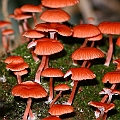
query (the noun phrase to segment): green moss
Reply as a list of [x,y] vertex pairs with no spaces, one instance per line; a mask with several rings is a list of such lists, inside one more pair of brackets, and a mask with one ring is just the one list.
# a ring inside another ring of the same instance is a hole
[[[102,96],[98,94],[102,89],[102,88],[106,86],[101,81],[104,74],[110,71],[116,70],[115,69],[115,65],[111,63],[109,67],[103,66],[105,58],[101,59],[98,60],[98,59],[91,61],[91,65],[90,69],[96,74],[96,78],[94,80],[80,81],[78,87],[73,104],[74,110],[75,108],[75,113],[72,114],[67,116],[61,116],[65,119],[76,120],[91,120],[95,119],[94,116],[94,108],[88,105],[88,102],[92,100],[95,101],[100,101],[102,97]],[[26,101],[26,100],[18,98],[14,98],[11,94],[11,90],[13,86],[17,83],[16,78],[12,72],[5,69],[5,65],[3,61],[5,58],[0,62],[0,68],[3,68],[0,72],[0,76],[5,75],[7,82],[3,83],[0,83],[0,95],[5,101],[5,109],[2,115],[1,116],[1,120],[3,116],[5,116],[10,120],[20,120],[22,116],[25,109]],[[73,51],[77,49],[77,48],[81,45],[73,42],[64,44],[64,51],[61,52],[57,54],[53,55],[50,56],[49,66],[51,67],[60,68],[64,73],[69,69],[76,66],[73,66],[72,62],[71,57],[70,57]],[[22,45],[13,51],[11,55],[19,55],[24,58],[24,59],[29,65],[28,74],[22,77],[23,81],[29,80],[33,80],[34,81],[35,74],[38,67],[41,61],[41,59],[39,62],[35,63],[28,49],[26,49],[27,44],[23,45]],[[49,105],[44,104],[44,99],[42,102],[39,98],[38,100],[33,100],[32,107],[33,112],[37,114],[39,119],[47,116],[48,115]],[[116,107],[113,114],[109,114],[109,120],[118,119],[120,118],[120,108],[119,101],[118,97],[115,101]],[[66,81],[55,78],[55,85],[60,83],[64,83],[65,82],[70,85],[71,81],[69,76]],[[58,101],[60,103],[67,101],[69,95],[68,93],[60,97]],[[42,83],[45,88],[48,89],[49,82],[43,78],[42,79]],[[119,48],[115,46],[115,56],[119,57]],[[104,45],[100,48],[106,51],[106,46]],[[80,86],[82,89],[82,91],[79,90]],[[47,84],[43,84],[43,80],[45,83]],[[80,67],[80,65],[79,65],[76,67]]]

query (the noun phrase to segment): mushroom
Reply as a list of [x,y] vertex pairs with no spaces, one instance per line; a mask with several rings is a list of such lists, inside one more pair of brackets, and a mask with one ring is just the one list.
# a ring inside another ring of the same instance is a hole
[[[40,19],[46,22],[64,22],[69,20],[70,19],[70,15],[66,12],[61,9],[49,9],[45,11],[40,15]],[[48,18],[48,16],[49,16],[49,17]]]
[[56,101],[61,95],[63,91],[66,91],[70,89],[70,87],[66,84],[59,84],[55,86],[54,89],[55,91],[59,91],[59,94],[57,95],[56,96],[53,100],[50,105],[50,107],[53,106],[53,105]]
[[77,25],[73,27],[73,37],[81,38],[85,38],[85,39],[84,43],[80,46],[80,48],[85,47],[88,41],[88,38],[97,36],[98,35],[101,33],[99,29],[97,29],[99,28],[94,25],[90,24],[79,24],[81,25]]
[[85,67],[87,61],[90,60],[98,58],[100,58],[104,57],[104,53],[100,50],[96,48],[92,47],[82,47],[84,48],[79,48],[73,52],[71,56],[72,60],[76,60],[74,61],[79,60],[84,60],[84,61],[81,67]]
[[62,1],[54,0],[42,0],[41,2],[43,3],[41,4],[47,7],[53,8],[57,8],[69,6],[72,6],[80,2],[78,1],[80,0],[60,0]]
[[53,78],[56,77],[63,77],[64,76],[63,72],[59,69],[55,68],[46,68],[46,69],[42,71],[41,76],[46,77],[50,77],[49,86],[49,92],[50,90],[49,95],[48,102],[51,102],[54,96],[54,91]]
[[74,110],[72,106],[71,105],[59,104],[54,104],[48,111],[51,115],[59,117],[60,116],[64,114],[72,113]]
[[104,113],[108,113],[107,112],[115,107],[115,104],[111,103],[110,104],[99,102],[97,102],[91,101],[87,104],[93,106],[99,109],[100,113],[99,117],[95,120],[107,120],[103,118]]
[[22,82],[21,84],[15,85],[12,89],[12,95],[15,96],[19,96],[23,98],[27,98],[28,99],[27,101],[27,105],[23,116],[23,120],[27,120],[28,115],[30,115],[31,120],[32,119],[35,119],[35,117],[30,108],[32,103],[32,98],[37,98],[35,99],[46,97],[47,95],[47,93],[43,87],[39,84],[35,82],[29,81],[25,81],[27,82]]
[[38,31],[47,32],[49,32],[50,36],[50,39],[57,39],[56,33],[57,35],[57,33],[63,36],[71,36],[72,34],[72,29],[69,27],[63,24],[57,23],[39,23],[41,24],[37,24],[34,29]]
[[[31,38],[33,42],[35,39],[36,38],[41,38],[45,36],[46,35],[42,32],[41,32],[34,30],[28,30],[24,32],[23,35],[24,36],[28,38],[29,39]],[[34,52],[34,48],[32,47],[31,46],[30,51],[35,62],[38,62],[39,60],[39,59],[35,53]],[[30,41],[31,40],[29,40],[29,41]]]
[[73,101],[75,94],[78,83],[80,81],[88,79],[93,79],[97,76],[88,68],[80,67],[82,68],[72,68],[65,73],[64,78],[65,78],[70,75],[72,74],[71,78],[74,82],[74,87],[73,85],[72,91],[69,98],[67,102],[68,105],[71,105]]
[[28,12],[32,13],[32,14],[34,21],[35,26],[37,24],[37,20],[35,14],[35,13],[39,13],[42,12],[42,6],[38,5],[40,6],[30,4],[26,4],[24,5],[19,9],[24,12]]
[[98,93],[101,94],[107,94],[108,96],[107,104],[108,102],[108,105],[111,101],[113,95],[117,95],[120,94],[120,91],[114,89],[104,88],[103,89],[103,90]]
[[27,74],[29,72],[27,70],[23,70],[21,71],[15,71],[14,73],[17,77],[18,84],[20,84],[22,81],[21,76]]
[[120,68],[120,58],[118,59],[113,60],[113,63],[116,64],[117,64],[116,71],[118,70],[119,72]]
[[17,64],[25,61],[24,60],[21,56],[10,56],[8,57],[3,61],[7,64],[13,63],[17,63]]
[[109,48],[107,54],[106,60],[104,64],[105,66],[109,66],[110,62],[112,58],[113,50],[113,43],[112,36],[115,35],[119,35],[120,33],[120,28],[119,30],[120,26],[120,22],[101,22],[98,26],[99,30],[100,28],[101,33],[106,34],[110,35],[109,36]]
[[62,120],[58,117],[52,116],[48,116],[48,117],[41,119],[44,120]]
[[[120,76],[120,71],[111,71],[113,72],[108,72],[103,76],[102,81],[103,83],[107,83],[108,82],[111,84],[113,84],[110,89],[116,89],[118,83],[120,83],[120,78],[119,80]],[[108,97],[108,95],[106,95],[102,98],[101,102],[103,102],[104,103]]]
[[2,31],[2,42],[4,47],[6,51],[6,53],[9,53],[10,51],[10,47],[9,49],[10,45],[9,47],[10,39],[9,35],[13,34],[14,32],[14,30],[12,29],[6,29]]
[[[28,48],[30,48],[33,44],[35,47],[34,53],[38,55],[42,55],[43,56],[42,59],[41,63],[38,68],[35,76],[35,82],[41,83],[40,82],[40,76],[43,69],[44,67],[44,69],[47,68],[48,66],[48,62],[47,58],[48,56],[59,52],[63,50],[63,46],[62,43],[57,40],[46,38],[42,38],[33,42],[32,43],[30,46],[28,44]],[[47,65],[47,66],[46,68],[46,63]],[[47,63],[46,62],[47,60]]]

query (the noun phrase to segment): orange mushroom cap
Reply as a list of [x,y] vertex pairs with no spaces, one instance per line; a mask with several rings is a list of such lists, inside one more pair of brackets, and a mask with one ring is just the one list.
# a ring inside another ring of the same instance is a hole
[[39,84],[35,82],[29,81],[25,81],[27,82],[23,82],[20,84],[15,85],[12,89],[12,95],[17,96],[19,96],[23,98],[30,98],[28,97],[35,98],[42,98],[47,96],[47,93],[45,89]]
[[99,29],[97,29],[99,28],[91,24],[81,24],[79,25],[78,25],[74,27],[73,28],[73,37],[81,38],[85,38],[92,37],[99,35],[101,33]]
[[0,28],[6,27],[7,25],[11,25],[11,22],[5,21],[0,21]]
[[36,53],[38,55],[49,55],[57,53],[63,50],[63,46],[62,43],[57,40],[39,40],[37,43],[36,47],[35,48],[34,53]]
[[104,21],[106,22],[101,22],[98,26],[99,30],[100,28],[101,33],[106,34],[118,34],[119,36],[120,32],[120,28],[119,30],[120,26],[120,22],[108,22]]
[[55,86],[54,89],[56,91],[65,91],[70,89],[70,87],[66,84],[59,84]]
[[120,47],[120,37],[118,37],[116,43],[116,45]]
[[88,104],[92,106],[99,108],[97,109],[104,108],[104,112],[107,113],[107,112],[115,107],[115,104],[111,103],[109,104],[100,102],[96,102],[90,101]]
[[92,37],[88,37],[87,40],[90,41],[98,41],[102,39],[102,34],[99,34],[99,35]]
[[70,19],[70,15],[66,12],[61,9],[50,9],[45,11],[41,14],[40,19],[46,22],[64,22],[69,20]]
[[40,38],[45,36],[45,34],[41,32],[39,32],[35,30],[28,30],[24,32],[23,35],[24,36],[30,38]]
[[88,68],[80,67],[82,68],[72,68],[66,72],[66,75],[65,73],[64,78],[70,75],[72,75],[71,78],[73,80],[82,81],[80,80],[93,79],[97,76]]
[[61,120],[59,117],[51,116],[47,117],[42,119],[43,120]]
[[116,83],[120,83],[120,71],[111,71],[113,72],[108,72],[103,76],[102,81],[103,83],[107,83],[108,82],[112,84]]
[[29,67],[27,63],[25,62],[17,63],[11,62],[10,64],[6,65],[6,69],[10,70],[9,69],[12,71],[19,71],[24,70],[24,69]]
[[64,76],[63,72],[59,69],[55,68],[46,68],[46,69],[42,71],[41,76],[48,77],[63,77]]
[[57,23],[39,23],[41,24],[37,24],[35,27],[35,30],[39,31],[48,32],[57,32],[61,35],[64,36],[68,36],[72,35],[72,29],[67,26],[63,24]]
[[89,60],[93,59],[100,58],[104,57],[104,53],[100,50],[96,48],[92,47],[85,47],[83,48],[79,48],[73,52],[71,58],[74,60]]
[[2,35],[5,35],[3,36],[9,35],[14,33],[14,30],[12,29],[6,29],[2,31]]
[[20,56],[10,56],[8,57],[3,61],[8,64],[12,62],[13,63],[14,62],[15,63],[19,63],[24,62],[24,59]]
[[54,104],[49,110],[48,112],[52,115],[55,116],[59,116],[65,114],[70,113],[74,111],[73,107],[71,105],[67,105],[63,104],[65,105],[61,104]]
[[30,4],[27,4],[23,5],[20,9],[21,11],[26,12],[42,12],[42,8],[39,6]]
[[42,0],[41,2],[43,3],[41,4],[47,7],[54,8],[58,8],[62,7],[71,6],[76,4],[79,3],[79,0],[59,0],[61,1],[57,0]]
[[22,20],[30,18],[32,18],[32,15],[26,14],[18,14],[20,15],[16,15],[15,18],[17,20]]

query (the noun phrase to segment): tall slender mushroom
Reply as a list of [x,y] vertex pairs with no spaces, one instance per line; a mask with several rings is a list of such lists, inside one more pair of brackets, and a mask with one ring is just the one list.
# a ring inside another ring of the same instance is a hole
[[63,91],[66,91],[70,89],[70,87],[66,84],[58,84],[58,85],[54,87],[55,92],[56,91],[59,91],[59,94],[57,95],[56,96],[53,100],[50,105],[50,107],[53,106],[53,105],[56,101],[61,95]]
[[40,83],[40,79],[41,73],[43,69],[45,66],[45,64],[49,64],[45,62],[47,61],[46,60],[48,56],[59,52],[63,50],[64,47],[63,47],[62,43],[57,40],[55,40],[47,38],[45,38],[37,40],[33,42],[32,43],[30,46],[27,47],[31,47],[33,44],[35,47],[34,53],[38,55],[42,55],[43,56],[42,59],[41,63],[38,68],[35,76],[35,82],[36,82]]
[[42,71],[41,76],[46,77],[50,77],[49,86],[49,95],[48,102],[51,102],[54,96],[54,91],[53,78],[56,77],[63,77],[64,75],[62,71],[60,69],[56,68],[46,68],[46,69]]
[[69,98],[67,102],[68,105],[71,105],[73,101],[75,94],[78,83],[80,81],[88,79],[93,79],[97,76],[88,68],[80,67],[82,68],[72,68],[65,73],[64,78],[65,78],[70,75],[72,74],[71,80],[72,79],[74,81],[74,85],[72,89],[72,91]]
[[23,116],[23,120],[27,120],[28,115],[30,115],[31,119],[35,119],[35,117],[32,112],[30,108],[31,107],[32,99],[33,98],[37,98],[35,99],[46,97],[47,95],[47,93],[43,87],[39,84],[35,82],[29,81],[25,81],[27,82],[22,82],[21,84],[15,85],[12,89],[12,95],[15,96],[19,96],[23,98],[27,98],[28,99],[27,101],[27,105]]
[[20,8],[21,11],[26,12],[31,12],[33,17],[34,23],[36,26],[37,22],[37,21],[35,13],[41,13],[42,11],[42,6],[39,5],[38,7],[38,5],[26,4],[24,5]]
[[106,60],[104,64],[105,66],[109,66],[110,62],[112,58],[113,50],[113,38],[112,40],[113,35],[119,35],[120,33],[120,28],[119,30],[120,26],[120,22],[101,22],[98,26],[99,30],[100,28],[101,33],[109,35],[109,48],[107,54]]

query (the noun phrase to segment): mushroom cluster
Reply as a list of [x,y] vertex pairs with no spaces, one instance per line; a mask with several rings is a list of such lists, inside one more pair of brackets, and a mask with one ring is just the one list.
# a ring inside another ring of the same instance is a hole
[[[21,7],[14,10],[14,13],[9,15],[9,17],[13,18],[19,22],[19,30],[21,38],[21,43],[27,43],[27,49],[30,49],[30,53],[32,54],[32,58],[34,59],[35,63],[40,63],[37,69],[33,80],[23,81],[22,76],[28,73],[29,63],[25,62],[21,56],[14,56],[12,55],[6,58],[4,61],[6,64],[6,69],[12,71],[17,77],[17,84],[12,89],[12,95],[27,99],[27,105],[22,119],[25,120],[29,119],[34,120],[36,119],[31,109],[32,99],[46,98],[47,102],[44,102],[49,104],[49,108],[48,113],[51,115],[46,117],[41,120],[60,120],[62,115],[74,112],[74,109],[72,105],[73,101],[76,96],[78,84],[80,81],[87,80],[94,80],[96,77],[95,73],[90,69],[91,63],[95,59],[105,58],[105,55],[102,50],[98,49],[96,46],[97,41],[102,40],[103,34],[109,34],[109,48],[104,65],[108,67],[112,58],[113,46],[112,35],[120,34],[119,30],[120,22],[101,22],[98,26],[88,23],[82,23],[82,22],[78,25],[70,27],[63,23],[70,20],[70,15],[65,11],[62,8],[75,5],[81,1],[77,0],[59,0],[45,0],[41,0],[41,4],[39,5],[26,4]],[[120,91],[116,89],[118,84],[120,82],[119,77],[120,79],[120,59],[115,59],[117,60],[113,60],[113,63],[117,64],[116,70],[105,74],[102,79],[102,82],[105,83],[110,82],[108,83],[112,84],[111,88],[102,88],[104,89],[98,93],[104,95],[100,102],[90,101],[88,104],[97,108],[95,112],[96,120],[100,119],[107,120],[107,112],[115,107],[115,103],[112,103],[112,99],[113,95],[117,95],[120,94]],[[84,39],[84,43],[72,52],[70,57],[73,62],[74,67],[69,68],[65,73],[59,68],[53,68],[49,63],[50,56],[55,55],[58,53],[61,54],[64,49],[64,45],[62,41],[58,39],[58,35],[65,37],[78,38],[81,40],[80,38]],[[8,53],[9,51],[9,36],[15,32],[11,29],[5,29],[3,28],[12,23],[0,21],[0,28],[2,32],[2,43]],[[64,92],[69,90],[70,94],[67,98],[67,102],[63,103],[63,101],[60,103],[57,102]],[[42,85],[47,78],[49,78],[49,84],[46,89]],[[27,21],[28,18],[33,18],[34,24],[33,26],[29,25]],[[68,78],[73,81],[73,86],[71,86],[64,80]],[[55,81],[57,81],[57,78],[60,78],[65,82],[55,85]],[[40,14],[39,19],[43,21],[42,23],[37,22],[36,13]],[[117,39],[116,45],[120,46],[120,39]],[[79,60],[82,61],[82,64],[77,63]],[[92,42],[91,45],[87,42]],[[59,93],[54,93],[59,90]]]

